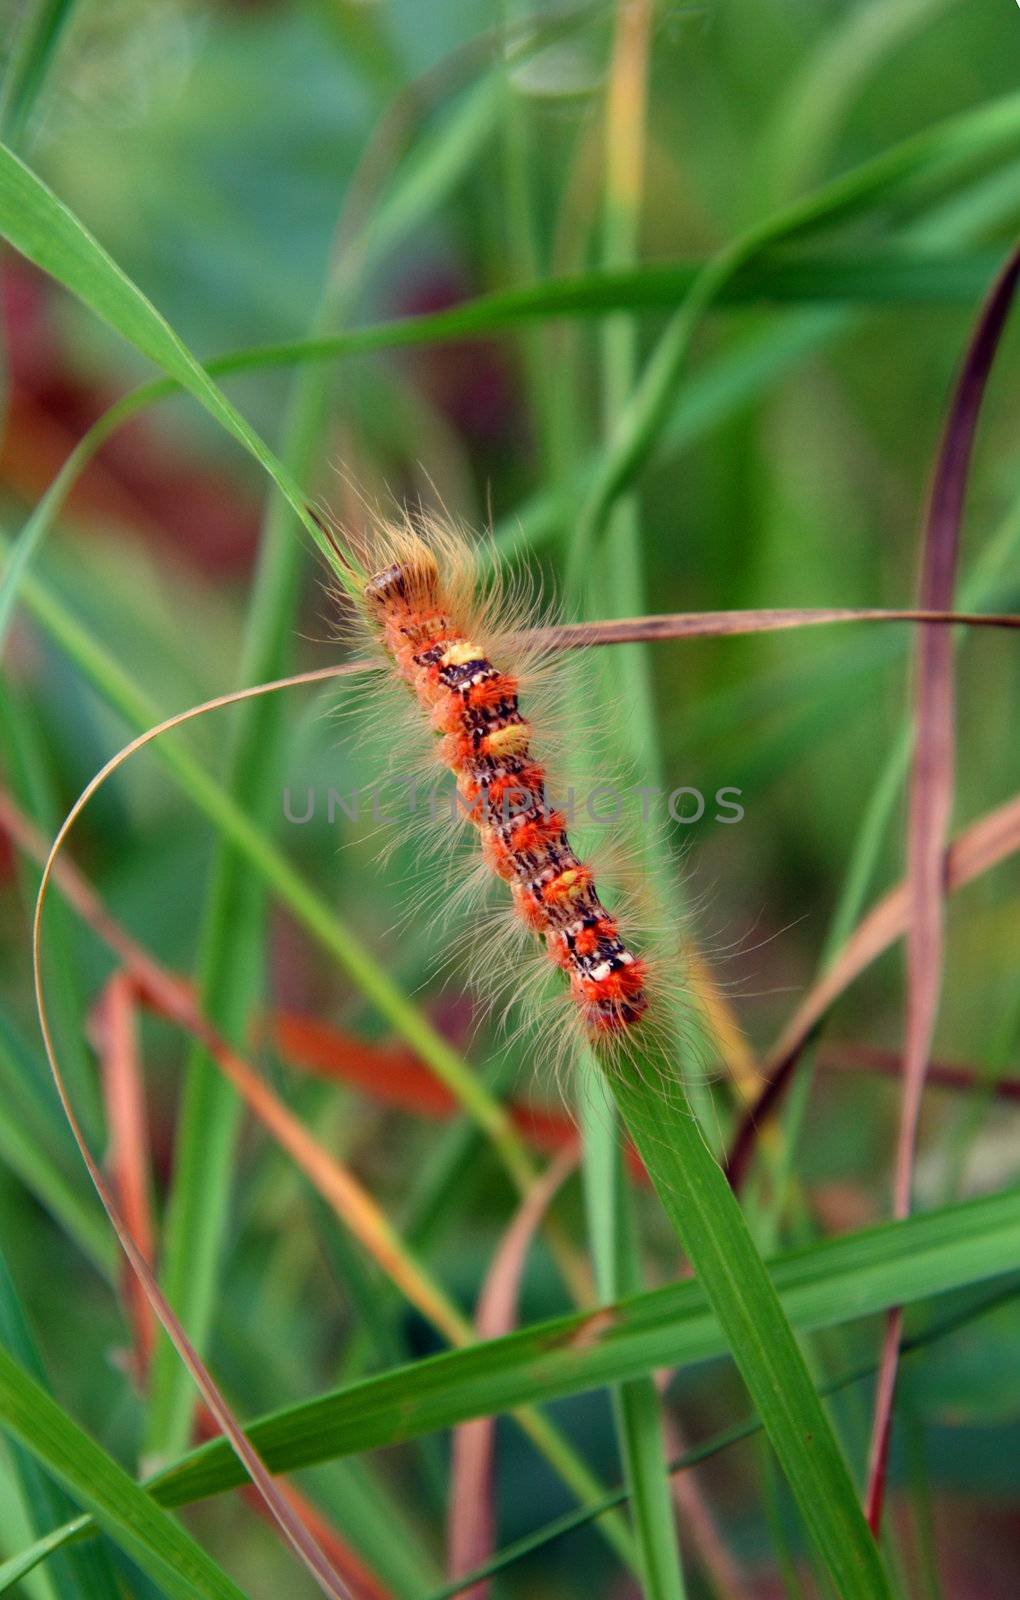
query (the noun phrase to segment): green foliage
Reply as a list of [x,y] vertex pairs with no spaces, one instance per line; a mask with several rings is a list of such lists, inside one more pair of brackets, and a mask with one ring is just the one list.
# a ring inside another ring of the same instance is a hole
[[[485,523],[507,559],[552,582],[577,617],[673,609],[910,603],[921,505],[949,382],[973,313],[1020,220],[1020,105],[1009,69],[1016,19],[944,1],[864,0],[837,13],[780,0],[698,16],[655,8],[643,187],[607,201],[603,112],[615,8],[592,4],[536,19],[518,4],[413,6],[120,0],[106,9],[42,0],[21,7],[0,90],[0,230],[10,246],[7,442],[0,459],[0,636],[10,688],[0,719],[2,786],[45,833],[116,746],[186,703],[336,657],[320,569],[353,586],[310,506],[358,521],[357,495],[440,498],[459,521]],[[736,1451],[703,1486],[713,1533],[750,1568],[857,1597],[953,1589],[937,1531],[960,1427],[980,1423],[981,1472],[969,1502],[1015,1495],[1015,1300],[978,1327],[952,1325],[911,1359],[892,1485],[914,1508],[914,1539],[873,1542],[860,1513],[869,1398],[826,1400],[832,1375],[873,1365],[878,1316],[1018,1271],[1020,1210],[1010,1126],[985,1082],[1016,1059],[1014,862],[949,906],[948,977],[937,1052],[974,1070],[967,1098],[933,1095],[918,1180],[922,1214],[884,1223],[897,1097],[876,1079],[807,1065],[738,1202],[715,1163],[738,1118],[725,1041],[694,1002],[669,1057],[613,1069],[612,1086],[653,1188],[636,1185],[598,1092],[584,1115],[586,1206],[566,1190],[527,1274],[517,1333],[445,1350],[263,1135],[252,1135],[211,1060],[156,1020],[143,1023],[161,1276],[272,1470],[289,1473],[395,1596],[433,1594],[440,1583],[447,1462],[434,1436],[469,1419],[529,1407],[534,1439],[501,1428],[495,1457],[498,1543],[523,1541],[500,1593],[608,1596],[629,1561],[654,1600],[712,1590],[711,1550],[673,1511],[654,1373],[675,1372],[667,1402],[702,1436],[754,1411],[783,1475]],[[495,1247],[541,1163],[504,1103],[511,1094],[557,1112],[556,1089],[533,1078],[536,1040],[468,1024],[462,924],[434,929],[414,894],[446,895],[409,844],[380,859],[371,827],[325,816],[325,797],[379,784],[378,742],[361,740],[363,692],[341,678],[324,697],[278,693],[159,740],[95,798],[69,846],[113,911],[163,963],[197,980],[204,1008],[377,1198],[458,1315],[469,1315]],[[133,1337],[114,1295],[121,1267],[102,1212],[87,1187],[35,1044],[25,933],[38,870],[20,855],[3,892],[0,1189],[6,1268],[0,1275],[0,1590],[82,1596],[306,1593],[285,1550],[233,1500],[178,1523],[169,1511],[239,1485],[242,1469],[223,1440],[192,1450],[191,1380],[166,1346],[140,1393],[109,1355]],[[645,783],[743,790],[739,828],[701,820],[656,855],[654,897],[715,974],[760,1058],[878,891],[899,879],[908,634],[817,633],[629,648],[582,684],[604,744]],[[452,1126],[381,1110],[370,1093],[296,1074],[258,1022],[272,1006],[303,1011],[355,1041],[404,1044],[453,1097]],[[1011,637],[959,640],[960,825],[1017,791],[1017,680]],[[962,604],[1016,610],[1017,483],[1007,358],[990,392],[970,503]],[[99,1152],[108,1136],[89,1013],[110,967],[92,932],[50,907],[46,984],[73,1095]],[[901,965],[884,959],[838,1005],[832,1029],[856,1044],[898,1046]],[[607,1527],[524,1558],[527,1536],[568,1503],[541,1450],[589,1502],[622,1476],[631,1508]],[[566,1298],[586,1248],[606,1315]],[[318,802],[305,827],[283,822],[283,788]]]

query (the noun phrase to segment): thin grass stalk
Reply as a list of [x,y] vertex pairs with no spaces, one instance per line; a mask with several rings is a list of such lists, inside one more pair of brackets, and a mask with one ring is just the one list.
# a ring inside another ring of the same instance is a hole
[[[324,1152],[212,1025],[195,1008],[176,982],[161,972],[130,938],[124,936],[86,885],[65,873],[65,882],[73,886],[76,905],[127,964],[139,967],[169,1015],[188,1029],[329,1202],[428,1320],[456,1347],[474,1342],[474,1330],[421,1265],[416,1263],[369,1196]],[[78,1122],[59,1068],[44,1001],[41,974],[42,913],[48,886],[60,866],[59,853],[79,815],[96,792],[130,755],[173,727],[226,703],[241,701],[286,685],[278,684],[243,690],[190,710],[137,737],[95,775],[68,814],[45,858],[33,925],[33,956],[40,1027],[62,1106],[90,1176],[132,1268],[206,1404],[231,1441],[291,1544],[322,1583],[330,1581],[320,1555],[295,1524],[290,1506],[279,1502],[258,1462],[237,1429],[214,1384],[158,1284],[144,1252],[126,1224]],[[583,1500],[597,1499],[602,1487],[558,1430],[536,1409],[524,1406],[515,1412],[519,1422],[564,1481]],[[611,1519],[601,1530],[627,1565],[636,1562],[629,1535],[619,1519]]]
[[[162,1277],[168,1295],[200,1350],[206,1346],[211,1325],[226,1227],[240,1104],[232,1087],[201,1049],[190,1051],[179,1118],[174,1175],[168,1202]],[[242,1041],[262,985],[266,915],[265,890],[234,846],[221,838],[213,866],[203,921],[198,977],[204,1008],[231,1041]],[[283,675],[292,657],[295,618],[304,568],[303,552],[288,504],[271,489],[260,535],[259,556],[238,671],[241,684]],[[273,816],[270,790],[283,740],[283,708],[273,696],[247,702],[234,729],[223,787],[266,830]],[[161,1339],[153,1369],[147,1440],[149,1453],[161,1458],[179,1453],[191,1433],[192,1386],[174,1351]],[[325,422],[328,379],[324,368],[303,368],[295,381],[284,425],[281,457],[295,482],[306,483],[317,459]],[[312,331],[326,324],[336,309],[327,285]]]
[[[518,63],[511,52],[505,64],[502,88],[502,111],[500,119],[500,151],[505,220],[502,239],[509,260],[511,281],[515,290],[531,287],[545,275],[541,261],[534,216],[530,168],[531,141],[526,106],[513,78]],[[526,324],[519,332],[530,411],[535,421],[535,432],[546,475],[550,472],[556,455],[557,403],[546,328]],[[531,7],[518,0],[502,0],[504,26],[508,31],[531,19]]]
[[[644,185],[648,57],[652,24],[651,0],[618,0],[605,108],[602,261],[609,268],[633,263]],[[658,1392],[648,1377],[614,1387],[613,1400],[618,1447],[631,1493],[631,1512],[641,1560],[642,1590],[648,1600],[683,1600],[685,1585],[672,1498],[662,1467],[666,1452]],[[642,1287],[640,1244],[623,1162],[616,1114],[602,1094],[596,1063],[586,1057],[581,1084],[586,1209],[597,1283],[602,1301],[611,1301]],[[632,387],[635,367],[634,330],[628,318],[614,318],[602,328],[601,369],[603,428],[611,436]],[[634,648],[616,659],[626,704],[649,725],[649,686]],[[617,506],[613,531],[633,560],[637,558],[637,507],[632,497]],[[623,600],[626,609],[641,610],[641,603],[630,584]],[[589,678],[598,693],[597,674]]]
[[811,229],[853,214],[877,189],[890,197],[906,189],[922,173],[928,182],[941,167],[950,171],[973,160],[989,135],[995,142],[1008,127],[1011,136],[1020,97],[1013,97],[986,108],[975,120],[954,119],[917,135],[759,222],[727,245],[704,266],[655,347],[611,443],[595,473],[580,514],[571,557],[575,576],[584,573],[612,506],[650,454],[665,421],[694,336],[706,312],[738,270],[770,246],[796,238]]

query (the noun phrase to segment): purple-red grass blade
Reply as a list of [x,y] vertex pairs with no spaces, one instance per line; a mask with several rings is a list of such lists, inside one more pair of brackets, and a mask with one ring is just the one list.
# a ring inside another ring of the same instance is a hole
[[[893,1178],[893,1215],[903,1217],[909,1213],[915,1148],[926,1071],[938,1012],[944,957],[944,847],[951,819],[954,781],[955,723],[952,637],[946,629],[921,626],[916,645],[914,749],[909,789],[907,875],[910,910],[906,954],[907,978],[902,1100]],[[985,301],[957,381],[936,460],[923,535],[918,605],[925,609],[950,609],[955,586],[964,500],[980,407],[1020,274],[1020,248],[1016,246]],[[901,1307],[890,1312],[878,1382],[869,1461],[866,1507],[870,1525],[876,1533],[881,1523],[902,1318]]]

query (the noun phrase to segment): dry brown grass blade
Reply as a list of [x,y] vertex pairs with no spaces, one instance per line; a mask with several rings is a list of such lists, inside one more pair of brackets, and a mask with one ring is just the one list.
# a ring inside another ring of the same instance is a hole
[[[209,1411],[228,1439],[266,1504],[285,1539],[324,1593],[338,1600],[351,1600],[348,1588],[279,1489],[188,1338],[120,1212],[117,1202],[85,1137],[64,1083],[49,1025],[42,971],[42,915],[54,866],[76,820],[94,793],[132,754],[162,734],[209,711],[297,682],[308,683],[337,675],[333,668],[226,695],[185,711],[138,736],[114,756],[89,783],[67,815],[46,857],[36,902],[32,935],[33,965],[38,1017],[49,1064],[66,1117],[90,1176],[128,1260],[156,1314],[189,1371]],[[307,1132],[279,1105],[278,1137],[287,1132],[291,1149],[300,1148],[314,1163],[318,1177],[333,1180],[335,1166],[323,1151],[307,1149]],[[268,1092],[253,1073],[249,1084],[263,1115],[273,1110],[266,1100]],[[251,1070],[228,1051],[219,1064],[243,1069],[235,1077],[239,1087]],[[180,986],[171,978],[164,992],[170,1007],[181,1006]],[[203,1036],[204,1029],[198,1035],[212,1052],[223,1042]]]
[[[86,879],[68,860],[54,859],[51,876],[68,901],[125,965],[133,995],[201,1043],[237,1088],[249,1108],[288,1153],[335,1212],[412,1303],[448,1337],[462,1337],[463,1327],[449,1316],[449,1308],[412,1269],[381,1210],[353,1176],[306,1129],[263,1081],[254,1068],[224,1040],[198,1007],[191,985],[165,969],[116,922]],[[22,816],[6,794],[0,791],[0,825],[22,848],[43,862],[48,849],[39,832]]]
[[[280,1488],[297,1514],[309,1529],[351,1588],[353,1600],[393,1600],[392,1593],[354,1550],[337,1532],[313,1504],[291,1485],[281,1483]],[[195,1433],[197,1442],[205,1442],[218,1436],[219,1430],[210,1414],[200,1407],[197,1413]],[[271,1522],[271,1515],[254,1486],[248,1483],[238,1490],[243,1499],[262,1520]]]
[[[461,1424],[453,1432],[447,1542],[450,1578],[475,1570],[489,1560],[495,1545],[492,1472],[496,1417],[483,1417]],[[511,1331],[516,1324],[520,1283],[529,1248],[545,1213],[563,1182],[577,1165],[580,1147],[576,1138],[557,1155],[523,1200],[493,1257],[478,1299],[475,1322],[478,1338],[491,1340]],[[465,1591],[470,1600],[485,1600],[490,1586],[484,1581]]]
[[[136,1007],[147,998],[136,976],[121,970],[109,979],[93,1012],[93,1030],[100,1055],[109,1140],[106,1165],[126,1223],[151,1266],[155,1261],[155,1234],[149,1201],[149,1146],[144,1098],[144,1076],[137,1045]],[[349,1585],[355,1600],[393,1600],[389,1591],[311,1503],[289,1485],[281,1484],[279,1490]],[[133,1363],[136,1380],[143,1385],[148,1372],[155,1335],[155,1318],[139,1281],[126,1263],[124,1292],[135,1333]],[[247,1484],[239,1492],[259,1516],[273,1524],[275,1520],[254,1484]],[[217,1436],[220,1431],[209,1411],[200,1411],[197,1437],[202,1440]]]
[[[136,1011],[137,1002],[136,985],[126,972],[117,972],[109,979],[93,1013],[93,1032],[100,1060],[108,1140],[106,1166],[126,1224],[148,1264],[155,1264],[155,1237],[150,1202],[150,1150],[142,1068],[139,1056]],[[140,1388],[147,1380],[156,1331],[153,1309],[139,1281],[125,1261],[122,1290],[133,1333],[132,1372]]]
[[931,624],[943,628],[955,625],[1012,629],[1020,628],[1020,615],[1012,613],[974,613],[935,608],[910,609],[820,607],[816,608],[774,608],[686,613],[652,614],[642,617],[559,625],[532,629],[523,637],[554,652],[634,642],[651,642],[684,638],[731,637],[817,626],[853,623],[900,623]]
[[[93,1029],[101,1059],[105,1106],[110,1137],[106,1158],[112,1183],[126,1223],[151,1266],[155,1264],[155,1234],[149,1201],[149,1145],[144,1097],[144,1076],[137,1046],[136,1006],[148,998],[135,975],[123,970],[110,978],[93,1012]],[[279,1490],[350,1587],[355,1600],[393,1600],[389,1591],[311,1503],[289,1485],[279,1484]],[[124,1292],[135,1334],[133,1365],[137,1382],[145,1384],[155,1336],[155,1318],[140,1283],[126,1262]],[[247,1484],[239,1492],[257,1514],[274,1526],[274,1519],[255,1485]],[[210,1413],[204,1409],[199,1416],[198,1439],[216,1437],[220,1431]]]
[[[725,1170],[736,1188],[743,1180],[758,1130],[777,1106],[802,1050],[829,1009],[867,967],[901,937],[909,925],[910,910],[907,886],[903,881],[879,901],[860,922],[822,978],[807,992],[764,1065],[766,1085],[756,1102],[744,1116],[731,1144]],[[961,833],[944,854],[945,888],[949,894],[975,880],[1020,850],[1020,794],[984,816]]]
[[[893,1215],[899,1219],[909,1215],[914,1158],[926,1070],[938,1012],[944,961],[944,848],[950,825],[954,789],[955,723],[952,638],[945,629],[924,626],[916,642],[914,745],[908,804],[907,877],[910,908],[906,953],[907,981],[902,1100],[893,1177]],[[1020,247],[1015,248],[987,297],[957,380],[936,461],[923,534],[919,602],[924,609],[951,608],[957,573],[961,521],[978,415],[1020,274]],[[900,1307],[890,1312],[877,1389],[869,1463],[866,1504],[869,1523],[876,1534],[881,1524],[902,1319]]]
[[[265,1017],[260,1028],[288,1064],[358,1089],[381,1103],[416,1114],[442,1119],[454,1116],[459,1108],[456,1099],[412,1053],[403,1046],[378,1044],[357,1038],[312,1018],[287,1011]],[[52,878],[68,903],[124,963],[137,1001],[209,1044],[211,1053],[220,1052],[224,1060],[244,1061],[228,1047],[198,1007],[193,987],[184,979],[166,970],[109,914],[93,887],[73,863],[61,856],[54,864]],[[576,1138],[576,1125],[561,1112],[513,1103],[508,1108],[515,1127],[539,1149],[553,1155]],[[0,829],[42,866],[49,849],[49,843],[0,787]],[[631,1146],[627,1148],[632,1173],[647,1182],[645,1171]],[[375,1255],[371,1233],[361,1241]]]

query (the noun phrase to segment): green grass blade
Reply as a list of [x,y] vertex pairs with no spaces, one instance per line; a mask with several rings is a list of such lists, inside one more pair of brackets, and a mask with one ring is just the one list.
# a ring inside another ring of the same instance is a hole
[[[317,1398],[251,1424],[250,1435],[274,1471],[289,1471],[339,1455],[357,1453],[451,1426],[470,1417],[509,1410],[523,1401],[543,1402],[673,1366],[679,1367],[725,1354],[727,1343],[700,1284],[689,1280],[624,1300],[611,1310],[560,1317],[467,1350],[436,1356]],[[770,1274],[790,1322],[801,1330],[830,1326],[880,1312],[896,1300],[908,1303],[1020,1268],[1020,1188],[1001,1195],[950,1207],[900,1223],[889,1222],[780,1256],[770,1264]],[[212,1443],[160,1478],[153,1489],[165,1503],[179,1503],[227,1488],[239,1481],[239,1467],[229,1447]]]
[[36,4],[28,6],[14,43],[0,98],[0,139],[15,147],[21,144],[32,110],[55,56],[61,37],[73,11],[75,0],[36,0]]
[[[905,1339],[901,1352],[906,1358],[930,1347],[1007,1304],[1020,1292],[1020,1285],[1015,1282],[997,1292],[986,1295],[961,1309],[927,1324],[920,1332]],[[594,1513],[590,1511],[567,1513],[500,1550],[485,1566],[468,1575],[476,1582],[503,1570],[522,1557],[548,1545],[551,1541],[581,1526]],[[668,1463],[670,1473],[684,1471],[761,1432],[761,1423],[755,1417],[722,1430]],[[822,1392],[826,1396],[837,1394],[876,1374],[878,1362],[872,1361],[843,1370],[836,1378],[827,1381]],[[624,1486],[606,1495],[601,1511],[620,1504],[628,1497]],[[448,1600],[456,1590],[449,1586],[430,1596],[428,1600]],[[774,1458],[768,1454],[767,1459],[773,1480],[777,1477]],[[789,1585],[793,1594],[796,1585]]]
[[[61,1600],[119,1600],[120,1593],[105,1549],[99,1548],[67,1552],[54,1563],[51,1575],[56,1582]],[[16,1291],[6,1260],[0,1251],[0,1344],[39,1384],[48,1390],[48,1381]],[[74,1516],[75,1506],[23,1446],[12,1443],[12,1456],[23,1485],[30,1518],[36,1530],[41,1526],[47,1530]]]
[[103,1530],[175,1600],[245,1600],[241,1590],[111,1457],[73,1422],[64,1410],[14,1362],[6,1351],[0,1348],[0,1421],[63,1485],[74,1499],[89,1509]]
[[[57,981],[53,985],[53,1017],[67,1073],[85,1127],[93,1139],[104,1138],[105,1116],[94,1062],[81,1031],[80,1019],[87,1005],[80,973],[80,949],[68,910],[61,907],[50,928]],[[60,820],[60,800],[43,734],[21,684],[8,682],[0,699],[0,744],[6,776],[6,787],[14,802],[45,837],[52,837]],[[26,912],[33,902],[39,886],[40,864],[19,851],[19,875]],[[55,1095],[51,1091],[48,1071],[43,1067],[37,1080],[46,1084],[52,1127],[70,1152],[73,1146]]]
[[[650,311],[672,307],[689,292],[704,264],[681,263],[612,272],[598,271],[521,288],[480,295],[451,309],[294,341],[227,352],[205,362],[205,372],[214,377],[343,359],[356,355],[476,337],[513,329],[526,322],[566,316],[599,317],[622,311]],[[945,252],[903,248],[885,248],[871,252],[840,252],[838,256],[750,261],[719,289],[719,304],[739,306],[746,303],[868,305],[940,303],[970,304],[986,290],[999,260],[993,251]],[[0,577],[0,649],[6,636],[21,578],[85,467],[112,433],[148,406],[180,391],[174,380],[155,379],[120,399],[83,435],[21,529]],[[795,336],[788,328],[768,328],[739,361],[726,354],[694,380],[682,398],[678,437],[667,441],[674,449],[725,416],[737,401],[746,402],[778,375],[773,348],[781,354],[783,370],[795,361],[801,344],[811,349],[818,341],[810,322]]]
[[705,312],[738,270],[762,251],[874,208],[888,206],[953,179],[1000,152],[1015,148],[1020,140],[1020,95],[1012,94],[951,119],[906,140],[820,188],[817,192],[775,213],[726,246],[704,268],[658,342],[600,464],[581,515],[570,557],[577,571],[585,571],[592,540],[599,534],[609,509],[647,459],[668,416],[674,393],[695,333]]
[[[645,110],[652,18],[649,6],[617,7],[604,112],[601,259],[606,267],[627,269],[635,264],[645,181]],[[612,1396],[619,1449],[631,1495],[631,1513],[640,1553],[642,1586],[646,1600],[684,1600],[685,1582],[670,1484],[662,1468],[666,1453],[659,1396],[652,1378],[645,1375],[614,1387]],[[583,1167],[588,1225],[600,1299],[609,1302],[642,1288],[641,1242],[625,1170],[617,1117],[605,1107],[596,1063],[588,1058],[582,1084]],[[627,742],[627,735],[616,729],[612,706],[627,706],[626,724],[640,723],[641,771],[646,781],[658,769],[646,651],[626,650],[602,664],[583,687],[572,677],[580,727],[585,727],[585,692],[592,695],[594,720],[612,729],[614,749]],[[632,317],[617,314],[600,326],[601,432],[610,439],[633,390],[637,368],[637,330]],[[612,546],[623,558],[607,582],[587,584],[601,611],[622,565],[636,578],[622,600],[641,610],[639,513],[635,495],[620,500],[612,520]],[[596,781],[589,752],[576,750],[573,761],[588,768],[578,775],[590,790]],[[576,607],[585,597],[576,590],[567,597]]]
[[738,1203],[696,1124],[679,1083],[661,1085],[657,1060],[622,1060],[612,1068],[611,1087],[664,1207],[716,1313],[733,1356],[805,1520],[841,1597],[874,1600],[891,1592],[878,1548],[867,1526],[850,1474],[814,1387],[773,1284],[759,1256]]
[[[638,1550],[643,1593],[650,1600],[683,1600],[684,1585],[670,1486],[661,1467],[666,1456],[658,1392],[651,1376],[640,1376],[614,1387],[613,1398],[618,1444],[631,1494],[631,1512]],[[597,1088],[589,1085],[582,1106],[585,1199],[599,1297],[608,1302],[635,1291],[640,1285],[640,1255],[631,1199],[625,1178],[616,1122],[609,1114]]]
[[92,1536],[97,1528],[90,1515],[83,1514],[71,1522],[61,1525],[29,1547],[0,1564],[0,1594],[6,1594],[52,1555],[67,1548],[78,1540]]
[[116,1250],[105,1218],[97,1203],[75,1185],[51,1149],[33,1098],[26,1088],[22,1053],[10,1032],[6,1019],[0,1016],[0,1085],[4,1098],[4,1113],[0,1120],[0,1158],[108,1281],[112,1281],[116,1271]]
[[[272,1470],[283,1473],[404,1441],[477,1416],[496,1414],[526,1400],[540,1401],[574,1394],[668,1367],[681,1366],[723,1355],[727,1344],[698,1282],[688,1280],[620,1302],[614,1309],[553,1319],[467,1350],[435,1356],[296,1405],[251,1423],[248,1432]],[[1020,1188],[900,1222],[889,1222],[781,1256],[770,1264],[770,1273],[791,1322],[805,1332],[881,1312],[895,1300],[908,1303],[1020,1269]],[[152,1495],[163,1505],[181,1505],[236,1487],[242,1478],[235,1454],[220,1441],[195,1451],[149,1484]],[[81,1519],[62,1530],[67,1538],[82,1536]],[[739,1425],[735,1438],[754,1430],[754,1423]]]
[[16,250],[63,285],[125,339],[194,397],[270,475],[319,549],[328,556],[329,546],[313,518],[309,515],[301,489],[273,453],[220,390],[163,317],[66,206],[10,149],[0,144],[0,232]]
[[839,14],[803,63],[794,71],[763,136],[757,165],[765,192],[783,201],[807,186],[826,166],[839,131],[866,82],[898,46],[923,27],[930,28],[947,5],[947,0],[866,0]]

